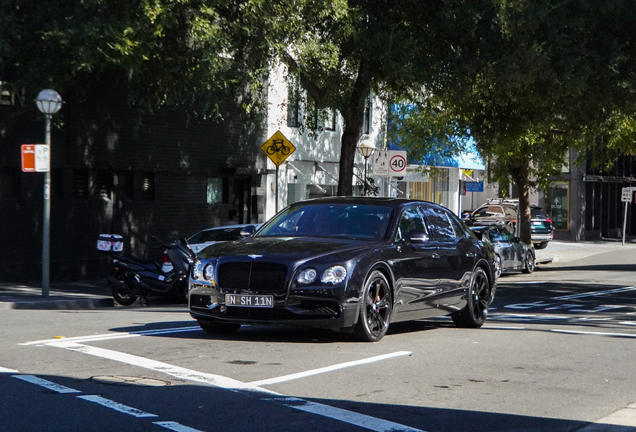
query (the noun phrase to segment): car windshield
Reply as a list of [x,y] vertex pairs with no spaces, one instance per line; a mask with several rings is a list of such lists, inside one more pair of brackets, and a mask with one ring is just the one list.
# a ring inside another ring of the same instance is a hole
[[213,229],[205,230],[198,233],[189,238],[188,241],[189,244],[194,244],[211,242],[228,241],[238,240],[238,239],[242,238],[240,234],[242,227],[229,227],[231,228]]
[[343,237],[363,239],[380,239],[385,236],[392,208],[386,206],[351,204],[299,203],[291,206],[265,225],[256,235],[257,237],[268,236],[307,236],[330,237]]

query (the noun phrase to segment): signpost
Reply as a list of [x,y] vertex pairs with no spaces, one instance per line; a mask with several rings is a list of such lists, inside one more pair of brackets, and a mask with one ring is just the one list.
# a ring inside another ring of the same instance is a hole
[[260,148],[276,166],[276,173],[275,212],[278,213],[278,182],[279,166],[297,149],[280,131],[276,131]]
[[633,197],[636,187],[623,187],[622,190],[621,201],[625,203],[624,214],[624,221],[622,233],[622,244],[624,247],[625,239],[625,235],[627,218],[628,204],[632,202]]

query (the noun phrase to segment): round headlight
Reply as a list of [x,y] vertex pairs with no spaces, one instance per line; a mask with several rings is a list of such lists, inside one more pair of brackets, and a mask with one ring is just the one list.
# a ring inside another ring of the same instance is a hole
[[300,272],[297,278],[297,282],[303,284],[308,284],[312,282],[316,279],[317,275],[317,271],[313,268],[309,268],[304,270]]
[[203,272],[203,278],[209,281],[214,281],[214,267],[212,264],[208,264],[204,267]]
[[347,274],[346,270],[343,266],[337,265],[339,266],[334,266],[327,269],[323,274],[321,280],[324,283],[336,284],[340,283],[345,280]]

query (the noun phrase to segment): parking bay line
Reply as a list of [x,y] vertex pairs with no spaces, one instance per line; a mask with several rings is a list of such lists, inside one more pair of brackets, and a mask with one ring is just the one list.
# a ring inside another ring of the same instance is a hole
[[355,361],[347,362],[303,372],[262,380],[250,382],[248,385],[256,386],[269,385],[307,377],[319,374],[333,371],[346,368],[375,362],[401,356],[409,356],[413,353],[406,351],[400,351],[394,353],[386,354]]
[[378,432],[424,432],[424,431],[404,425],[354,412],[297,398],[291,398],[263,388],[222,376],[204,373],[125,353],[61,340],[45,344],[47,345],[121,362],[167,374],[183,380],[199,382],[234,391],[246,390],[262,394],[261,400],[276,402],[288,407],[300,410],[347,423]]

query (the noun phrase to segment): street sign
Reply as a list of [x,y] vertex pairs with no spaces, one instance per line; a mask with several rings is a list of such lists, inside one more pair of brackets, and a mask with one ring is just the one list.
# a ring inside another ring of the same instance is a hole
[[372,160],[372,174],[378,176],[389,176],[389,156],[390,152],[385,150],[377,150],[373,153]]
[[623,187],[622,190],[621,200],[622,202],[631,203],[632,201],[633,192],[636,188],[630,187]]
[[483,181],[479,182],[472,182],[468,181],[465,183],[466,187],[466,192],[483,192],[484,188],[484,183]]
[[260,148],[277,167],[281,165],[297,148],[279,131],[276,131]]
[[389,174],[392,176],[404,176],[406,172],[407,162],[407,151],[401,151],[391,150],[389,156]]
[[48,145],[40,144],[26,144],[21,146],[22,172],[48,172],[50,168],[50,154]]

